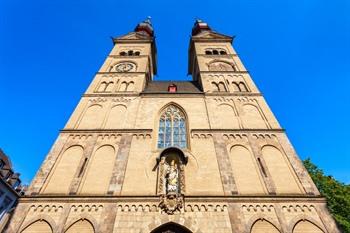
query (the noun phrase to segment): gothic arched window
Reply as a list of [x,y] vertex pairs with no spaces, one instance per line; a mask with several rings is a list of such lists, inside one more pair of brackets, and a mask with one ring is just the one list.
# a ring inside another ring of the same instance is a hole
[[169,105],[171,106],[166,107],[161,114],[159,124],[158,144],[158,148],[164,148],[173,146],[175,147],[184,148],[187,146],[186,131],[186,122],[184,113],[177,107],[173,105]]

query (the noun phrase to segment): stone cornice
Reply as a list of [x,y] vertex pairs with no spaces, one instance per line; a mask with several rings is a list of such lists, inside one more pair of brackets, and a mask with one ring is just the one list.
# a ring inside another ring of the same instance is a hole
[[107,72],[103,72],[100,71],[95,73],[96,75],[101,74],[146,74],[146,72],[128,71],[130,72],[113,72],[111,71]]
[[[299,202],[318,203],[324,203],[326,202],[325,198],[321,196],[299,195],[289,195],[287,196],[283,195],[275,196],[259,195],[241,196],[185,196],[186,202],[219,202],[242,203],[272,203],[291,202],[295,203]],[[23,203],[44,202],[54,202],[73,203],[80,202],[78,203],[87,202],[111,203],[132,202],[159,202],[159,196],[110,196],[100,195],[102,196],[95,195],[97,196],[67,195],[63,196],[57,195],[37,195],[35,196],[25,196],[20,198],[19,202]]]
[[191,129],[190,133],[229,133],[233,132],[238,133],[275,133],[284,133],[285,131],[286,130],[281,128],[279,129]]
[[149,133],[153,131],[152,129],[63,129],[59,131],[62,133],[140,133],[149,132]]
[[198,73],[213,73],[218,74],[218,73],[233,74],[249,74],[249,71],[201,71]]
[[119,93],[86,93],[81,96],[84,97],[129,97],[134,96],[134,97],[136,96],[137,97],[141,95],[137,92],[136,93],[134,92],[130,93],[132,92],[121,92]]
[[232,93],[228,92],[206,92],[205,95],[208,96],[226,96],[224,97],[233,96],[264,96],[260,93],[243,92]]

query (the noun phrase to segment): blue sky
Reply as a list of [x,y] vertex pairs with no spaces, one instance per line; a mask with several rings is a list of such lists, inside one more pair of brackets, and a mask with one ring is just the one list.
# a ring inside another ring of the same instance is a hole
[[281,124],[287,131],[289,137],[301,158],[309,157],[327,173],[346,183],[350,183],[350,170],[349,123],[350,107],[348,94],[350,85],[350,4],[349,0],[259,1],[248,0],[192,1],[163,1],[59,0],[34,0],[30,1],[18,0],[1,0],[0,6],[0,96],[2,100],[0,116],[0,146],[11,158],[16,170],[20,172],[24,182],[30,182],[80,98],[112,47],[110,36],[125,34],[133,29],[138,22],[150,15],[156,32],[158,52],[158,73],[157,80],[182,80],[191,78],[186,76],[187,66],[187,52],[191,28],[195,18],[202,18],[216,31],[229,35],[236,35],[234,46],[261,91]]

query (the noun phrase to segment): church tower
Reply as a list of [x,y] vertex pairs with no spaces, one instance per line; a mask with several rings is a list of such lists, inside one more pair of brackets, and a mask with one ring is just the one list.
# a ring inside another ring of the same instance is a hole
[[180,82],[152,80],[157,70],[156,61],[157,53],[153,28],[149,19],[138,24],[133,32],[113,39],[114,46],[75,109],[65,127],[60,132],[57,139],[31,184],[27,193],[20,200],[6,233],[117,233],[121,232],[160,233],[190,232],[215,233],[335,233],[340,232],[327,209],[326,202],[321,196],[281,127],[232,46],[233,38],[214,31],[205,22],[198,20],[194,24],[190,41],[188,71],[194,80]]

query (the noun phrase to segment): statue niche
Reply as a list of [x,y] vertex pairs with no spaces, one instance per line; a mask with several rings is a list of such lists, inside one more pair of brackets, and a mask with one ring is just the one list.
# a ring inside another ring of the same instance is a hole
[[176,148],[168,148],[162,152],[159,158],[158,169],[158,183],[157,192],[160,197],[160,203],[159,205],[163,211],[168,214],[173,214],[180,211],[183,206],[183,198],[185,190],[185,185],[184,168],[186,161],[186,159],[182,151]]

